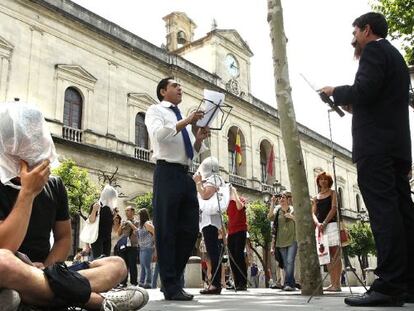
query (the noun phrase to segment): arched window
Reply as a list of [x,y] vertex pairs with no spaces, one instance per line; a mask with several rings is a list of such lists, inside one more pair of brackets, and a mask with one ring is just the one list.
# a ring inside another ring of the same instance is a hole
[[231,131],[229,131],[228,136],[228,165],[229,173],[232,174],[237,174],[237,166],[235,162],[236,161],[235,146],[235,138],[236,140],[234,133]]
[[262,183],[266,183],[268,182],[267,169],[267,161],[268,161],[267,157],[267,153],[265,144],[267,143],[263,142],[260,145],[260,165],[261,181]]
[[360,198],[359,194],[356,194],[356,203],[357,213],[360,213],[361,211],[361,205]]
[[144,113],[139,112],[136,116],[135,121],[135,142],[136,146],[141,148],[148,149],[148,134],[145,123],[145,117]]
[[65,94],[64,111],[63,122],[65,126],[77,129],[81,129],[82,112],[83,100],[81,95],[79,91],[72,87],[66,88]]
[[338,207],[342,209],[344,208],[343,201],[343,191],[341,187],[338,187],[338,197],[337,195],[338,199],[337,197],[338,201]]

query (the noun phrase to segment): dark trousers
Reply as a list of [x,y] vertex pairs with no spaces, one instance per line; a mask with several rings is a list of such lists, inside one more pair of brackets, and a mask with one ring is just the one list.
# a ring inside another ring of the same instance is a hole
[[411,163],[383,155],[365,157],[357,162],[358,182],[364,201],[369,213],[371,227],[375,240],[377,252],[377,267],[375,272],[378,277],[374,282],[371,289],[386,294],[397,295],[407,290],[414,294],[414,207],[411,197],[408,175]]
[[221,270],[222,266],[220,261],[219,263],[221,249],[218,238],[218,228],[214,226],[210,225],[203,228],[202,231],[207,252],[211,263],[212,279],[212,285],[217,288],[221,287]]
[[105,255],[106,257],[110,256],[111,250],[111,238],[109,235],[109,238],[98,238],[95,242],[91,244],[93,258],[95,259],[101,256],[101,255]]
[[153,219],[155,228],[157,253],[160,272],[160,276],[164,289],[164,294],[167,296],[175,294],[182,289],[180,281],[183,272],[189,257],[195,245],[198,233],[199,209],[195,184],[191,176],[187,174],[187,170],[182,166],[169,163],[157,163],[154,173],[153,195],[154,217]]
[[[130,277],[130,283],[133,285],[138,285],[137,276],[137,264],[138,248],[136,247],[129,247],[127,246],[123,252],[122,251],[121,256],[124,260],[126,264]],[[122,284],[126,285],[128,278],[128,274],[124,280],[123,280]]]
[[246,264],[244,251],[246,243],[246,231],[241,231],[228,235],[228,247],[230,255],[230,263],[233,274],[234,282],[235,287],[246,287],[247,283],[246,276],[247,278],[247,268]]

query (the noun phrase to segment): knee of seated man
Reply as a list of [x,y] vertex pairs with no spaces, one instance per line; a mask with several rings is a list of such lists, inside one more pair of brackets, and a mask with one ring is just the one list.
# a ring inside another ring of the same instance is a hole
[[8,281],[11,277],[13,277],[17,276],[18,272],[20,269],[18,265],[19,262],[24,263],[15,257],[15,256],[11,251],[4,249],[0,249],[0,274],[1,276],[0,285],[2,285]]
[[111,256],[113,257],[109,257],[113,262],[113,264],[118,272],[121,279],[123,279],[127,276],[128,272],[125,261],[120,257],[116,256]]
[[111,257],[106,257],[92,262],[90,267],[99,266],[104,266],[110,268],[111,272],[111,276],[115,277],[118,279],[123,280],[127,275],[127,268],[125,262],[121,257],[115,256],[109,256]]

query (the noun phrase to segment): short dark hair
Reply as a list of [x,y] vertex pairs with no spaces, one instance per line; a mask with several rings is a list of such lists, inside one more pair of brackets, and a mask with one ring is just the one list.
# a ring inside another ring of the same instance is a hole
[[352,26],[356,26],[361,29],[363,29],[368,25],[370,25],[370,27],[373,33],[378,36],[385,39],[388,33],[388,25],[384,15],[381,14],[376,12],[370,12],[365,14],[364,14],[354,20]]
[[165,97],[161,95],[161,90],[163,89],[164,91],[167,87],[169,82],[169,80],[174,80],[174,77],[167,77],[163,79],[158,83],[156,90],[157,96],[157,97],[161,102],[164,98]]

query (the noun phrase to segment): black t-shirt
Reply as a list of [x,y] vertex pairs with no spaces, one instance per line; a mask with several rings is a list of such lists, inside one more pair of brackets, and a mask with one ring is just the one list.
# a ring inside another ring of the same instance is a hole
[[[54,226],[56,221],[63,221],[69,219],[69,215],[67,193],[62,181],[59,177],[51,176],[48,182],[43,189],[35,199],[33,205],[32,212],[27,232],[23,242],[18,250],[28,255],[33,262],[44,262],[48,255],[50,250],[50,233]],[[9,186],[6,186],[0,183],[0,221],[7,218],[15,204],[19,191]]]

